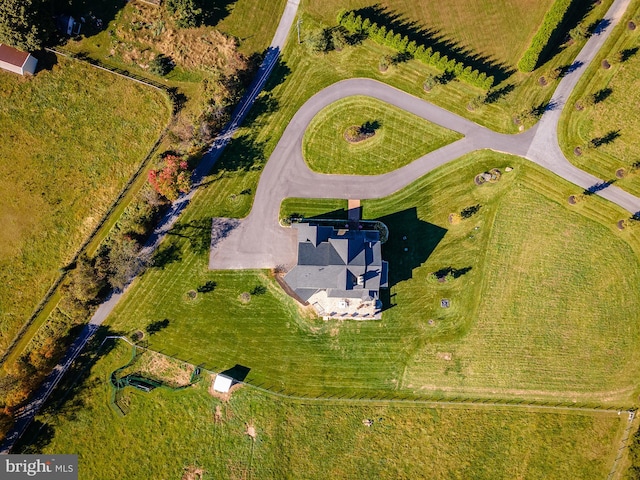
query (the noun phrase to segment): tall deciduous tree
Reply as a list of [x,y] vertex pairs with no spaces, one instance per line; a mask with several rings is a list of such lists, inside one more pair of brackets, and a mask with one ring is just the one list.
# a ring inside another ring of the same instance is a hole
[[31,51],[41,49],[51,29],[51,13],[49,3],[45,0],[1,0],[0,5],[0,43],[4,43],[22,50]]
[[157,192],[171,201],[176,200],[181,192],[186,194],[190,189],[191,185],[190,180],[190,175],[187,169],[187,162],[174,155],[170,155],[165,158],[165,164],[163,168],[149,171],[149,182]]

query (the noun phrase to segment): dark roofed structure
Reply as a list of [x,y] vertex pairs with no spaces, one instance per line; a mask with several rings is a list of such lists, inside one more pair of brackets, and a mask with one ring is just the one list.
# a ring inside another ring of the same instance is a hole
[[283,279],[302,300],[312,302],[322,316],[342,316],[371,310],[378,309],[379,289],[388,287],[388,263],[382,260],[380,237],[378,230],[338,230],[332,227],[302,223],[293,226],[298,229],[298,263]]

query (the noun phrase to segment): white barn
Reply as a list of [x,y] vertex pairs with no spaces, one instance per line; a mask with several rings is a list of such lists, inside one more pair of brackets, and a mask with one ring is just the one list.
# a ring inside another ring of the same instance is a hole
[[22,75],[29,74],[34,75],[37,65],[37,60],[31,54],[16,49],[7,45],[0,44],[0,68]]

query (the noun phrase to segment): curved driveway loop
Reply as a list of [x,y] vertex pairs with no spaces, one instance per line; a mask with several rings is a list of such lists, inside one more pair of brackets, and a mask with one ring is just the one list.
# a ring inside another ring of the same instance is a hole
[[[563,78],[551,99],[550,106],[536,126],[521,134],[513,135],[499,134],[421,99],[371,79],[349,79],[331,85],[310,98],[293,117],[266,165],[260,178],[251,212],[237,227],[212,246],[209,269],[241,269],[272,268],[279,265],[290,267],[296,263],[296,231],[278,224],[279,207],[283,199],[289,197],[322,198],[354,198],[363,199],[384,197],[400,189],[441,165],[476,150],[489,149],[525,157],[584,189],[603,184],[603,181],[575,167],[564,156],[557,141],[557,126],[563,106],[580,77],[626,9],[630,0],[616,0],[607,13],[603,28],[591,37],[576,59],[571,72]],[[302,139],[311,120],[321,109],[338,100],[352,95],[366,95],[399,107],[422,118],[463,134],[464,138],[419,158],[410,164],[387,174],[371,176],[329,175],[310,171],[302,156]],[[640,211],[640,199],[614,186],[609,186],[597,191],[599,195],[617,204],[632,213]]]

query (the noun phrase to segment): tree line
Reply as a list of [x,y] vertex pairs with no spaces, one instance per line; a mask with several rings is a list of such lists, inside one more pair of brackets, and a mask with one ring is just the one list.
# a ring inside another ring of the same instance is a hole
[[407,35],[403,36],[399,33],[395,33],[392,28],[387,29],[384,25],[380,25],[351,11],[341,10],[337,18],[339,24],[351,33],[363,34],[380,44],[390,47],[402,54],[408,54],[414,58],[448,73],[465,82],[488,91],[494,85],[494,77],[455,60],[429,46],[419,44],[414,40],[410,40]]

